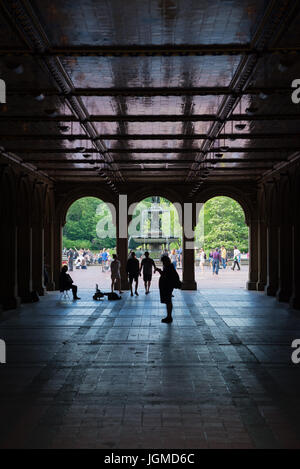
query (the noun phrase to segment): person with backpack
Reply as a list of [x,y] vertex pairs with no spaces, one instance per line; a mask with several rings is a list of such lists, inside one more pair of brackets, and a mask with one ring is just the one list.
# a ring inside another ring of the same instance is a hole
[[181,288],[181,282],[179,278],[178,274],[173,265],[170,258],[167,256],[162,256],[161,259],[163,265],[163,269],[155,268],[160,274],[159,286],[160,294],[160,300],[162,304],[166,304],[167,312],[167,316],[160,321],[164,323],[169,323],[173,322],[172,313],[173,308],[172,299],[173,288]]
[[129,279],[129,283],[131,292],[131,296],[133,296],[133,291],[132,286],[134,280],[135,282],[135,295],[139,297],[138,290],[138,285],[139,275],[141,275],[140,270],[139,262],[137,258],[136,257],[135,252],[131,252],[131,254],[127,262],[126,269]]

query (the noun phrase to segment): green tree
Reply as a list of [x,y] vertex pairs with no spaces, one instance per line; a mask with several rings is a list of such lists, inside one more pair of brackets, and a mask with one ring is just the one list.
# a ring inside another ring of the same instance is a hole
[[248,228],[245,222],[245,217],[242,207],[233,199],[226,197],[215,197],[206,202],[203,209],[204,211],[204,243],[203,241],[203,237],[198,226],[196,233],[196,239],[200,245],[204,245],[204,249],[207,251],[224,245],[226,249],[232,250],[235,245],[239,248],[241,252],[248,252]]
[[97,209],[101,203],[106,207],[106,204],[97,198],[91,197],[86,197],[78,200],[72,204],[68,211],[63,232],[63,243],[66,248],[73,247],[79,248],[83,247],[91,249],[111,248],[115,247],[116,243],[115,237],[98,238],[96,230],[98,222],[106,215],[97,213]]

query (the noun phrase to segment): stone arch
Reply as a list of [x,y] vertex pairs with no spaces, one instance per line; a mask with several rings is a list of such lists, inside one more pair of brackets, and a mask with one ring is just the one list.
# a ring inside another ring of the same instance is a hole
[[256,209],[256,194],[249,194],[249,198],[246,198],[242,191],[233,188],[229,188],[225,186],[214,186],[216,187],[206,189],[199,193],[195,201],[196,202],[204,203],[211,199],[215,197],[222,196],[228,197],[234,200],[239,203],[243,210],[245,215],[245,222],[249,227],[250,221],[255,215]]
[[[71,190],[60,199],[56,204],[56,215],[63,227],[66,221],[66,216],[69,209],[73,203],[82,198],[87,197],[95,197],[101,200],[105,203],[109,203],[113,205],[116,210],[117,206],[117,201],[115,195],[114,195],[106,189],[94,187],[86,188],[79,187]],[[109,210],[110,208],[108,204]],[[112,212],[112,216],[114,215]]]

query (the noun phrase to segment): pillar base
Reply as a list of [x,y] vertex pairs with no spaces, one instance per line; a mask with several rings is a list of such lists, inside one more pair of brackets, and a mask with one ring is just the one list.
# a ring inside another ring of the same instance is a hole
[[46,287],[47,291],[55,291],[55,283],[53,280],[52,282],[48,282]]
[[5,298],[1,299],[2,307],[3,311],[19,308],[21,301],[19,297],[12,297],[10,298]]
[[39,296],[44,296],[45,294],[45,288],[43,287],[36,287],[34,291],[36,291]]
[[263,282],[257,282],[256,286],[256,290],[259,291],[265,291],[266,284]]
[[276,297],[279,302],[289,302],[291,294],[282,290],[278,290],[276,294]]
[[246,285],[247,290],[255,290],[257,289],[257,285],[256,282],[250,281],[248,281]]
[[265,288],[265,293],[269,296],[276,296],[276,288],[272,286],[268,285]]
[[290,299],[289,304],[291,308],[295,309],[300,310],[300,297],[298,297],[292,296]]
[[30,295],[31,297],[31,302],[38,302],[39,300],[39,296],[37,291],[32,291]]
[[197,290],[197,283],[194,281],[184,281],[182,284],[182,290],[191,290],[189,291]]

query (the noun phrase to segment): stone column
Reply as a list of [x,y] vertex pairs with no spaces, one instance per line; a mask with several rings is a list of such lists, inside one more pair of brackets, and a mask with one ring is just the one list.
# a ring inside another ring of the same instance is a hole
[[32,229],[29,223],[23,224],[19,227],[18,246],[18,290],[21,301],[25,303],[30,302],[32,298],[31,294],[33,289],[32,282]]
[[264,291],[265,287],[267,283],[267,229],[265,221],[260,220],[258,226],[258,280],[255,288],[259,291]]
[[250,220],[249,233],[249,275],[247,285],[247,290],[256,290],[257,286],[258,278],[258,226],[259,222],[255,219]]
[[55,289],[58,290],[59,288],[59,278],[62,265],[62,230],[63,228],[60,219],[56,220],[53,226],[54,246],[54,281]]
[[182,270],[183,268],[182,281],[183,282],[182,289],[185,290],[197,290],[197,284],[195,280],[195,264],[194,231],[196,224],[196,208],[195,204],[184,204],[182,212],[183,234],[183,259]]
[[289,301],[292,293],[292,233],[292,228],[289,223],[285,223],[280,226],[279,231],[279,246],[278,253],[279,251],[278,262],[278,289],[276,295],[278,301],[287,302]]
[[44,281],[44,229],[42,225],[38,223],[34,223],[32,229],[32,279],[33,291],[35,291],[41,296],[43,296],[45,292]]
[[7,310],[17,308],[20,303],[20,299],[18,296],[18,278],[17,271],[18,267],[17,262],[18,257],[17,256],[18,251],[17,247],[18,239],[18,230],[16,224],[7,222],[6,220],[1,220],[1,231],[2,245],[6,251],[2,254],[7,257],[7,262],[4,262],[3,273],[2,279],[0,283],[1,298],[1,302],[3,310]]
[[299,248],[300,230],[300,224],[299,219],[295,219],[292,228],[292,239],[291,250],[287,249],[286,254],[287,256],[290,252],[291,257],[292,265],[291,263],[292,271],[292,293],[290,299],[290,306],[295,309],[300,309],[300,272],[299,268],[300,262],[300,252]]
[[47,290],[51,291],[55,290],[54,273],[54,226],[52,222],[46,224],[44,233],[45,255],[45,265],[47,270],[48,276],[48,282],[46,286]]
[[266,294],[270,296],[275,296],[278,288],[278,227],[275,225],[269,224],[267,228],[267,284],[265,288]]
[[[126,200],[126,206],[122,206],[121,203],[125,204],[124,199],[122,203],[119,200],[119,205],[116,211],[116,243],[117,255],[121,263],[121,290],[129,290],[129,286],[128,277],[126,271],[126,266],[128,258],[128,228],[131,218],[128,214],[127,198]],[[123,215],[120,218],[120,213]]]

